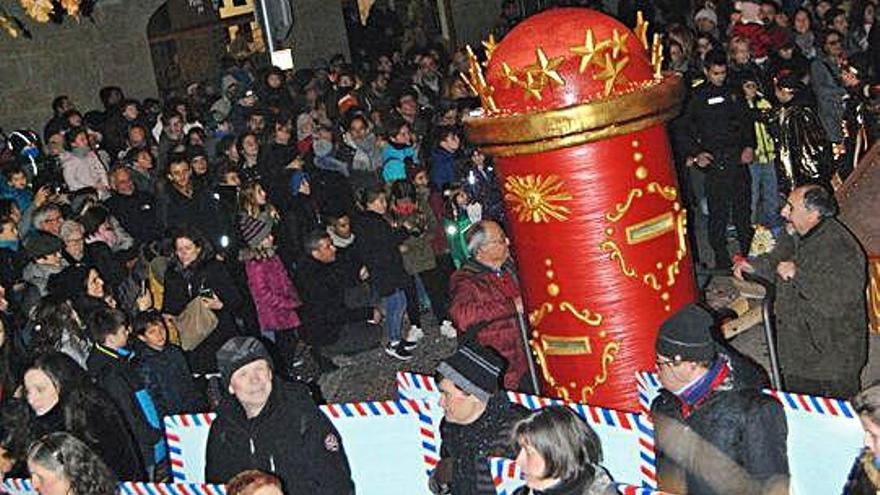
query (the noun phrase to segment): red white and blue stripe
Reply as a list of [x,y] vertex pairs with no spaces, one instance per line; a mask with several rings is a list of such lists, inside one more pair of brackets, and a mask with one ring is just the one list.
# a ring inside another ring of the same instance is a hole
[[396,401],[380,401],[321,405],[320,410],[332,420],[344,417],[367,417],[405,415],[417,415],[420,424],[419,428],[423,459],[429,477],[439,461],[439,425],[435,425],[431,415],[431,405],[428,401],[406,400],[398,400]]

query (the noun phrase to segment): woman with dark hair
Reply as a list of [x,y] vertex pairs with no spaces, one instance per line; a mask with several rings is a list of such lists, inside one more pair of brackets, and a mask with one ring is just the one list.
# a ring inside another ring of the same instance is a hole
[[104,280],[95,266],[81,264],[68,267],[61,272],[50,277],[48,285],[50,296],[63,301],[70,301],[81,321],[87,321],[90,315],[98,309],[110,307],[115,308],[117,304],[115,299],[105,286]]
[[516,491],[515,495],[611,495],[617,492],[609,475],[599,464],[602,459],[602,450],[599,438],[591,428],[569,408],[562,406],[552,406],[533,413],[513,426],[512,438],[520,448],[516,460],[526,480],[526,485]]
[[216,371],[215,353],[231,337],[238,333],[234,317],[243,311],[244,301],[237,287],[224,266],[214,258],[213,251],[209,242],[194,228],[183,228],[173,236],[174,254],[165,276],[165,289],[162,312],[177,317],[187,313],[201,311],[196,305],[202,305],[213,312],[216,317],[216,326],[205,338],[187,353],[188,360],[193,373],[204,374]]
[[373,131],[373,126],[368,117],[361,112],[356,112],[351,115],[348,121],[346,131],[342,137],[343,143],[350,148],[350,151],[353,155],[349,180],[356,191],[380,184],[379,173],[382,167],[381,148]]
[[404,233],[393,228],[386,219],[388,204],[384,190],[377,188],[363,191],[360,200],[364,211],[353,219],[353,228],[356,238],[353,248],[356,262],[365,266],[369,272],[371,288],[381,300],[384,317],[383,324],[389,340],[384,351],[391,356],[404,361],[412,358],[411,350],[415,348],[415,342],[409,340],[402,330],[403,320],[407,305],[404,288],[408,282],[408,276],[404,268],[401,248],[406,238]]
[[40,439],[28,448],[27,461],[34,488],[42,495],[113,495],[117,493],[117,481],[112,472],[99,456],[84,443],[72,435],[60,432],[48,435]]
[[807,59],[813,59],[817,54],[816,41],[816,37],[812,27],[812,15],[808,9],[801,7],[794,12],[793,19],[793,41]]
[[239,169],[239,173],[244,181],[248,182],[256,180],[260,178],[260,168],[262,161],[262,146],[258,135],[250,130],[241,134],[238,138],[236,145],[240,159],[238,163]]
[[29,407],[27,425],[24,436],[32,440],[47,434],[62,431],[72,434],[88,444],[113,470],[121,480],[144,480],[144,472],[135,442],[122,416],[114,404],[98,389],[91,383],[86,372],[67,355],[56,352],[51,352],[37,358],[24,375],[24,386]]
[[46,297],[41,300],[31,315],[31,319],[34,323],[31,339],[29,354],[36,357],[53,351],[63,353],[69,356],[85,370],[86,362],[91,345],[79,317],[68,300],[52,297]]
[[864,449],[855,462],[850,474],[844,493],[852,495],[874,495],[880,491],[880,382],[875,384],[863,390],[852,399],[852,406],[858,415],[865,433],[864,440]]
[[848,39],[847,45],[853,48],[857,53],[866,52],[869,48],[869,39],[875,20],[877,7],[875,3],[861,0],[853,3],[850,9],[850,13]]
[[280,68],[273,66],[267,70],[263,78],[263,84],[260,90],[260,102],[273,114],[277,114],[283,111],[291,111],[294,106],[294,102],[290,92],[287,87],[285,74]]

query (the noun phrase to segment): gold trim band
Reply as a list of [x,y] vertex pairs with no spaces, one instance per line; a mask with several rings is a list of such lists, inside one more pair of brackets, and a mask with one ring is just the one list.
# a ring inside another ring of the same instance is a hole
[[666,122],[678,114],[685,90],[680,76],[674,73],[666,73],[663,78],[618,96],[559,109],[541,111],[518,115],[466,117],[465,122],[469,139],[480,147],[484,152],[499,156],[508,156],[541,152],[563,148],[631,133]]

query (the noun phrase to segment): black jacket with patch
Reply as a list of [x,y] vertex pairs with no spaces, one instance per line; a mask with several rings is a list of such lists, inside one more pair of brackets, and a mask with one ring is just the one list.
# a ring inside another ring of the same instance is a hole
[[224,397],[217,410],[217,418],[210,428],[207,445],[205,478],[210,483],[224,483],[240,472],[249,469],[256,469],[275,474],[282,480],[286,495],[353,495],[355,491],[348,462],[339,433],[312,400],[306,387],[300,384],[287,383],[276,379],[267,403],[257,417],[248,419],[243,408],[234,396]]

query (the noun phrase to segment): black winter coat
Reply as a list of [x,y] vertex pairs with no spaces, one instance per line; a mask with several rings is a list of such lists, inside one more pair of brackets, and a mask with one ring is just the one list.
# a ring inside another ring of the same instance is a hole
[[135,352],[134,363],[138,374],[144,386],[154,401],[162,416],[169,415],[194,413],[207,410],[207,403],[201,392],[197,389],[183,352],[179,347],[169,343],[160,351],[154,349],[139,340],[135,340],[131,345]]
[[366,211],[354,218],[352,229],[355,234],[355,238],[353,255],[356,262],[364,265],[368,268],[370,275],[369,281],[374,290],[382,297],[388,296],[407,285],[409,276],[405,271],[399,247],[407,238],[406,233],[402,231],[393,229],[389,223],[380,215],[371,211]]
[[[727,378],[685,418],[682,409],[682,401],[664,388],[652,403],[651,412],[655,422],[657,466],[660,489],[669,493],[706,495],[765,492],[756,488],[767,482],[786,482],[789,475],[786,444],[787,425],[782,405],[773,398],[762,393],[757,384],[744,381],[734,364]],[[733,465],[744,471],[755,485],[743,486],[742,481],[730,477],[734,471]],[[714,483],[720,483],[724,487],[717,490],[702,477],[707,477]],[[716,463],[720,459],[733,464],[729,466]]]
[[483,414],[473,423],[466,425],[454,424],[443,420],[440,427],[442,440],[441,459],[454,458],[454,467],[451,485],[452,493],[459,495],[494,495],[496,491],[486,458],[490,456],[513,458],[517,454],[510,442],[510,432],[515,423],[529,415],[528,410],[507,400],[506,395],[498,394],[491,397]]
[[223,229],[218,217],[217,204],[211,197],[208,190],[196,187],[191,197],[181,194],[173,185],[167,185],[158,199],[158,219],[160,228],[164,230],[177,227],[190,226],[198,227],[203,234],[213,243],[217,244]]
[[367,321],[372,315],[372,308],[346,308],[344,295],[346,290],[356,283],[356,274],[350,273],[345,264],[339,261],[328,264],[323,263],[308,255],[299,262],[296,277],[296,286],[303,301],[303,305],[299,310],[305,332],[305,338],[311,345],[331,345],[338,340],[343,326],[347,323]]
[[744,98],[729,86],[717,87],[707,81],[694,90],[689,100],[684,119],[687,136],[684,142],[687,155],[692,156],[706,150],[714,156],[714,163],[708,170],[713,170],[723,166],[736,168],[740,166],[740,155],[743,148],[755,146],[755,134],[753,120],[748,111]]
[[238,333],[234,317],[242,313],[246,303],[224,266],[214,259],[200,259],[184,269],[175,258],[166,273],[163,312],[174,315],[180,315],[191,300],[198,296],[203,289],[211,289],[223,303],[223,308],[215,312],[218,319],[218,326],[198,347],[189,352],[188,359],[192,372],[200,374],[216,372],[216,351],[230,338]]
[[[119,480],[146,481],[146,476],[140,454],[127,423],[115,405],[107,399],[104,393],[96,388],[88,391],[79,390],[65,393],[65,399],[72,400],[71,404],[60,403],[44,415],[32,418],[30,425],[30,440],[34,441],[50,433],[64,431],[72,434],[87,444],[111,469]],[[82,415],[81,422],[85,426],[86,432],[70,429],[67,424],[71,415]]]
[[157,227],[157,211],[155,198],[151,194],[136,190],[133,194],[127,196],[114,193],[105,201],[105,205],[118,220],[122,226],[138,243],[142,244],[155,239],[162,234]]
[[112,350],[96,344],[89,355],[87,362],[88,371],[97,384],[117,406],[128,424],[137,444],[142,459],[147,467],[156,463],[155,455],[156,447],[163,437],[163,431],[158,413],[155,409],[151,412],[157,415],[151,419],[157,423],[153,425],[138,395],[149,395],[128,356],[124,357]]
[[350,495],[355,493],[348,462],[339,433],[312,400],[306,387],[300,384],[288,383],[276,379],[267,403],[257,417],[248,419],[243,408],[234,396],[226,396],[217,409],[217,418],[211,426],[207,442],[205,479],[211,483],[224,483],[240,472],[249,469],[256,469],[275,474],[282,480],[286,495]]
[[282,224],[278,241],[279,248],[279,254],[287,265],[291,265],[305,255],[304,248],[304,240],[307,234],[320,227],[320,213],[313,199],[309,196],[299,194],[289,198],[287,204],[288,208],[282,214]]

